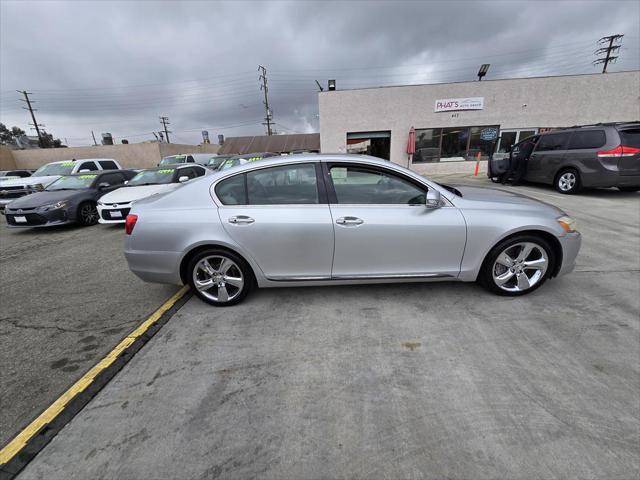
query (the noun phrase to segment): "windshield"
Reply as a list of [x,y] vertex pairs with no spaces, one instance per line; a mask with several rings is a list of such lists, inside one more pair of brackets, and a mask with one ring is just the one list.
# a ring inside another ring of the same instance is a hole
[[175,171],[175,169],[158,169],[156,170],[145,170],[140,172],[128,182],[127,186],[151,185],[154,184],[165,184],[172,183]]
[[217,168],[218,171],[222,171],[238,165],[240,164],[240,159],[227,159],[222,162],[221,163]]
[[213,158],[212,158],[208,161],[207,166],[211,167],[214,169],[218,169],[222,163],[230,157],[215,157]]
[[159,165],[167,165],[179,163],[185,163],[186,159],[186,155],[173,155],[175,156],[171,156],[165,157],[161,160]]
[[69,190],[85,189],[89,188],[97,176],[94,174],[92,175],[89,174],[85,175],[64,176],[55,181],[44,190],[48,191]]
[[34,177],[39,176],[70,175],[76,163],[71,161],[62,163],[48,164],[43,166],[36,170],[33,175]]

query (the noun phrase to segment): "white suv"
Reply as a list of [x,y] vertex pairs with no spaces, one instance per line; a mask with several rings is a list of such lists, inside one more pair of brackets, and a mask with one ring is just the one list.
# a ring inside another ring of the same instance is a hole
[[32,176],[24,178],[19,178],[3,181],[0,188],[0,211],[3,212],[6,205],[15,199],[34,192],[42,190],[54,181],[64,175],[86,172],[106,170],[113,170],[122,169],[117,161],[113,159],[82,159],[80,160],[70,160],[54,162],[49,163],[42,166],[35,171]]

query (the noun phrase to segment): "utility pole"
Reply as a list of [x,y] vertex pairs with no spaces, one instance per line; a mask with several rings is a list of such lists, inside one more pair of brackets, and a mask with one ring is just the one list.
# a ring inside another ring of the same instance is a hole
[[169,121],[169,118],[165,116],[161,116],[160,119],[160,123],[163,125],[164,129],[165,136],[167,143],[170,143],[169,136],[170,131],[167,130],[167,125],[170,125]]
[[92,136],[94,144],[94,146],[97,146],[98,145],[96,141],[95,136],[93,131],[91,131]]
[[606,56],[597,58],[593,63],[594,65],[603,64],[603,68],[602,73],[606,73],[608,64],[613,63],[617,60],[618,56],[613,54],[617,53],[621,46],[622,38],[625,34],[617,34],[603,37],[598,40],[598,45],[607,45],[597,49],[594,53],[596,55],[601,55],[606,54]]
[[267,76],[266,67],[259,65],[258,69],[261,73],[258,80],[262,82],[260,86],[264,93],[265,117],[265,122],[262,124],[267,126],[267,135],[271,136],[273,134],[271,125],[272,123],[272,114],[269,108],[268,97]]
[[319,80],[315,80],[315,84],[316,83],[318,87],[320,92],[323,92],[324,89],[323,88],[319,82],[317,81]]
[[38,111],[32,108],[32,105],[28,95],[32,92],[22,91],[18,90],[18,94],[19,93],[23,94],[25,98],[19,100],[26,101],[27,107],[21,107],[30,112],[33,123],[28,125],[33,125],[37,133],[39,146],[42,148],[43,146],[42,138],[39,126],[40,128],[45,126],[37,123],[35,116],[34,111]]

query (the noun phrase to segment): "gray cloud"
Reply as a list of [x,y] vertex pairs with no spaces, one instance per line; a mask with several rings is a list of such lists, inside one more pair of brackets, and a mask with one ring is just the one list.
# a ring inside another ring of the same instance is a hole
[[414,83],[473,80],[480,63],[492,63],[488,78],[597,72],[591,64],[597,38],[612,33],[625,33],[624,48],[612,71],[640,68],[640,7],[637,1],[613,1],[445,2],[358,1],[240,2],[50,2],[0,2],[0,122],[26,128],[28,119],[14,89],[32,90],[39,121],[46,124],[49,131],[75,145],[90,143],[90,131],[113,133],[119,139],[138,141],[152,138],[150,131],[160,129],[158,115],[170,116],[175,141],[198,142],[201,128],[209,129],[212,138],[218,135],[262,134],[262,96],[258,84],[257,64],[268,66],[270,98],[278,131],[310,131],[318,128],[315,78],[325,85],[328,78],[337,78],[339,88]]

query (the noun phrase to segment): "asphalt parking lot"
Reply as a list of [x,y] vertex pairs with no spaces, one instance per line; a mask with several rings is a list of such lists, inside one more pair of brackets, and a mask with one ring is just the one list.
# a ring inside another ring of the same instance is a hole
[[[512,299],[493,296],[474,284],[451,283],[259,290],[239,306],[217,310],[192,298],[92,401],[58,435],[22,472],[20,479],[221,478],[637,478],[640,471],[640,195],[612,190],[588,191],[578,196],[563,196],[546,187],[524,186],[517,191],[560,206],[577,219],[584,242],[575,273],[552,281],[531,295]],[[2,261],[2,362],[10,366],[3,405],[32,405],[2,414],[3,425],[19,415],[28,420],[52,396],[93,363],[176,289],[143,284],[130,275],[120,252],[121,231],[96,227],[52,232],[0,233],[3,251],[15,252]],[[440,181],[492,186],[486,179],[449,175]],[[50,365],[64,358],[78,369],[68,372]],[[101,246],[100,263],[90,260],[94,241]],[[52,380],[34,372],[47,367]],[[97,345],[88,359],[84,345]],[[54,276],[51,266],[63,267]]]

